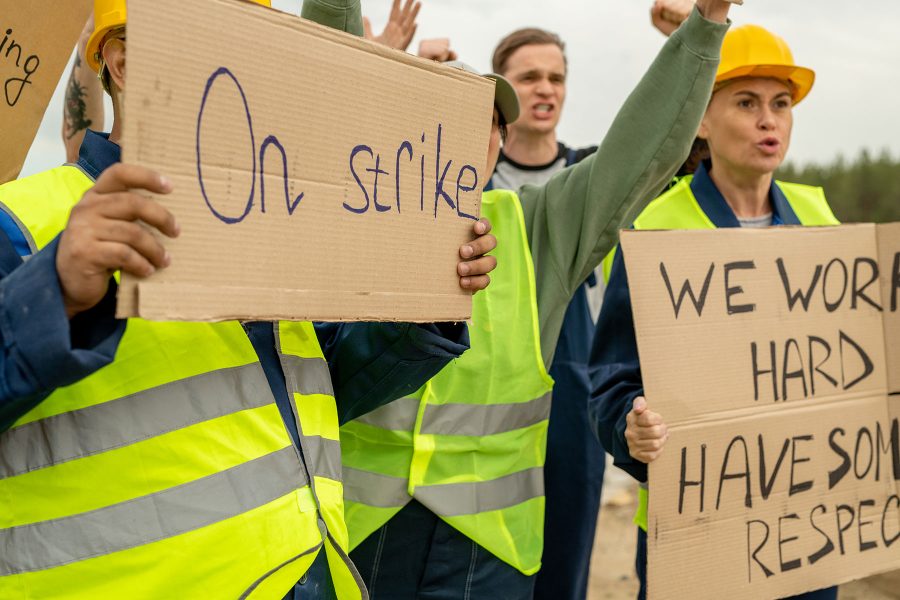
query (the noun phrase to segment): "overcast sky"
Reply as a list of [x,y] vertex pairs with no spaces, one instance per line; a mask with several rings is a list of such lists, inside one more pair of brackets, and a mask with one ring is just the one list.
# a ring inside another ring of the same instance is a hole
[[[877,152],[885,148],[900,157],[900,35],[896,32],[900,19],[900,2],[889,0],[842,1],[836,0],[746,0],[744,7],[733,7],[731,15],[735,24],[756,23],[786,38],[798,63],[816,70],[818,80],[812,92],[795,111],[795,128],[788,158],[798,162],[829,161],[840,154],[853,158],[864,147]],[[417,35],[409,49],[414,52],[420,38],[449,37],[462,59],[481,70],[488,70],[493,47],[505,33],[524,26],[539,26],[559,33],[566,42],[570,69],[568,94],[559,131],[560,139],[573,146],[598,143],[622,102],[648,66],[665,39],[649,23],[650,0],[566,0],[558,2],[527,0],[423,0]],[[65,162],[60,136],[63,90],[61,81],[23,170],[24,176]],[[390,0],[363,0],[364,13],[371,18],[376,33],[382,29],[390,9]],[[299,0],[273,0],[274,7],[297,14]]]

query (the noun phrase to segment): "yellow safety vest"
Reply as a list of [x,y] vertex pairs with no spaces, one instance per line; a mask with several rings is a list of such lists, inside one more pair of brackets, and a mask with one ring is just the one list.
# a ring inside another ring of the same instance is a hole
[[[635,220],[634,229],[711,229],[716,227],[703,211],[693,194],[690,185],[693,179],[693,174],[678,178],[677,183],[650,203]],[[822,188],[813,186],[775,181],[802,224],[809,226],[832,225],[839,224],[828,204]],[[602,264],[604,279],[608,282],[613,262],[618,246],[607,254]]]
[[471,349],[448,366],[411,397],[403,398],[341,427],[347,520],[352,549],[394,516],[413,497],[459,531],[523,573],[532,574],[539,569],[543,543],[544,494],[543,473],[552,381],[545,369],[540,349],[534,270],[518,196],[509,191],[493,191],[483,195],[482,211],[491,221],[499,243],[494,253],[499,261],[489,288],[475,296],[470,327]]
[[[678,183],[650,203],[635,220],[633,229],[660,230],[683,229],[715,229],[715,225],[702,210],[689,185],[694,177],[689,175],[680,179]],[[827,202],[822,188],[798,184],[775,181],[803,226],[823,226],[839,224]],[[649,498],[647,486],[643,483],[639,490],[638,507],[634,519],[635,524],[647,531]],[[608,281],[617,247],[608,254],[603,263],[604,277]]]
[[[324,546],[340,598],[362,598],[367,596],[346,554],[348,541],[343,515],[337,416],[329,372],[311,324],[280,322],[276,328],[278,349],[301,438],[303,461],[289,437],[255,350],[238,322],[209,323],[153,322],[130,318],[113,362],[73,385],[57,389],[0,436],[0,598],[281,598],[300,579]],[[35,251],[45,246],[64,228],[71,208],[94,182],[75,166],[65,166],[0,187],[0,208],[16,218]]]

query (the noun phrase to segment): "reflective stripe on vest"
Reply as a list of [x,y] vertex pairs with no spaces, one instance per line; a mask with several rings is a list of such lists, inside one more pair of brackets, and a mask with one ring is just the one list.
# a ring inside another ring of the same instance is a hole
[[413,498],[496,556],[528,575],[539,569],[543,537],[543,470],[552,381],[546,373],[540,351],[534,272],[518,196],[509,191],[493,191],[483,195],[482,211],[491,221],[500,243],[494,253],[499,260],[489,288],[473,298],[473,318],[469,325],[471,349],[449,365],[412,397],[402,398],[341,427],[347,519],[352,548],[376,531]]
[[[13,181],[0,186],[0,210],[7,213],[19,227],[26,239],[32,252],[47,245],[65,227],[71,209],[94,183],[77,165],[67,165],[39,173],[23,179]],[[7,197],[14,206],[7,205]]]
[[[347,537],[343,521],[337,419],[329,372],[310,323],[279,323],[278,350],[291,394],[307,464],[291,442],[254,349],[239,323],[154,323],[131,318],[112,363],[76,383],[56,390],[0,436],[0,598],[205,597],[281,598],[307,570],[320,549],[326,547],[335,584],[345,598],[365,597],[355,571],[346,559]],[[44,246],[64,227],[69,211],[93,182],[78,169],[68,166],[0,186],[0,204],[26,227],[36,250]]]
[[[634,229],[712,229],[716,227],[703,211],[689,186],[694,176],[686,176],[666,192],[651,202],[634,222]],[[839,224],[826,201],[822,188],[776,181],[803,226],[822,226]],[[639,494],[639,502],[634,522],[646,532],[647,526],[649,496],[646,485],[642,485]],[[617,246],[609,254],[604,261],[604,274],[607,279]]]

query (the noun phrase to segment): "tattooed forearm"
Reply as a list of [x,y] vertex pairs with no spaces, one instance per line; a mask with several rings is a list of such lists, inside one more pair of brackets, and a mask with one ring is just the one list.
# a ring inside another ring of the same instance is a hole
[[78,160],[80,148],[87,128],[101,130],[104,126],[103,92],[95,72],[87,66],[83,53],[87,38],[94,29],[90,19],[85,27],[82,40],[79,44],[66,88],[63,110],[62,137],[66,150],[67,162],[74,162]]
[[80,72],[83,68],[81,58],[76,54],[72,73],[67,86],[65,101],[65,140],[70,140],[80,132],[92,125],[92,120],[86,116],[87,106],[85,99],[88,91],[79,82]]

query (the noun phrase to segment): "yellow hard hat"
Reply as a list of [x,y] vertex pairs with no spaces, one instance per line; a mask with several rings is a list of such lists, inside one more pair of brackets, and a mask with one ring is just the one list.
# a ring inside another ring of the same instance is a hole
[[[85,57],[88,64],[95,72],[99,72],[101,59],[101,45],[105,36],[111,31],[126,26],[126,0],[94,0],[94,30],[86,46]],[[249,0],[259,4],[271,8],[271,0]]]
[[743,77],[768,77],[792,83],[792,99],[794,104],[799,103],[809,92],[814,84],[815,74],[813,70],[796,65],[789,47],[782,38],[757,25],[746,25],[729,30],[723,41],[720,63],[716,75],[716,84]]

